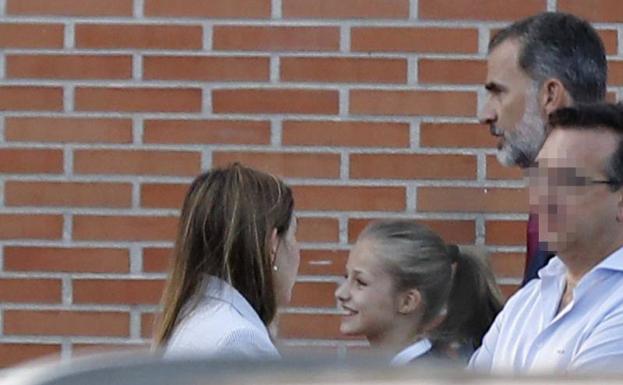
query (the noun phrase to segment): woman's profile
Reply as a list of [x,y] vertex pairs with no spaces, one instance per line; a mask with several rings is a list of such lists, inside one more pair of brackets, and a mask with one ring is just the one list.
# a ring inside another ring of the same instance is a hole
[[299,264],[299,250],[295,235],[296,227],[292,190],[277,177],[237,164],[228,167],[213,169],[197,177],[190,186],[183,204],[175,246],[173,262],[162,299],[163,309],[155,335],[155,345],[164,350],[165,358],[183,354],[196,354],[220,358],[251,359],[278,358],[279,354],[272,341],[269,326],[274,319],[278,307],[289,302]]

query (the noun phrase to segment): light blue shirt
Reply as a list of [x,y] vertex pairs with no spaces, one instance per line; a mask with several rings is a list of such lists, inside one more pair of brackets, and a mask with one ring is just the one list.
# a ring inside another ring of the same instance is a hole
[[623,372],[623,247],[609,256],[587,273],[579,282],[573,292],[573,300],[556,315],[565,287],[566,267],[559,258],[553,258],[539,273],[539,279],[534,279],[511,297],[484,338],[482,346],[473,354],[468,367],[476,371],[500,373],[540,373],[576,371],[605,372]]
[[215,277],[210,277],[199,302],[182,320],[174,330],[164,352],[164,357],[169,358],[180,356],[199,355],[207,358],[226,359],[279,359],[280,355],[271,340],[269,332],[259,316],[245,298],[229,284]]

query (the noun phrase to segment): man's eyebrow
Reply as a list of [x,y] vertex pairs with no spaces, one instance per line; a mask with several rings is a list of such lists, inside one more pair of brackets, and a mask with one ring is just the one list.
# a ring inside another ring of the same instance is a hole
[[492,92],[499,92],[507,90],[505,89],[507,88],[495,82],[487,82],[484,87],[487,91]]

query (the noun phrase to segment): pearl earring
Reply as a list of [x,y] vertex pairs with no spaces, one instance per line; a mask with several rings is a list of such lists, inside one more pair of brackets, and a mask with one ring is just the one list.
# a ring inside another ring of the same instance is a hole
[[277,272],[279,270],[277,265],[273,265],[273,271]]

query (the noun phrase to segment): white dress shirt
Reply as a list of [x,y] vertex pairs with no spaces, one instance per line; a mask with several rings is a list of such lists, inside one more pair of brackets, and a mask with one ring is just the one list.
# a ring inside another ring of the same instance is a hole
[[423,338],[425,339],[421,339],[407,347],[394,356],[390,363],[391,366],[401,366],[408,365],[412,361],[428,352],[432,348],[432,344],[429,339]]
[[244,359],[276,359],[280,357],[278,352],[271,340],[269,332],[256,312],[244,297],[230,285],[215,277],[210,277],[204,289],[203,294],[198,304],[189,314],[185,316],[175,329],[165,349],[164,356],[168,358],[183,355],[199,355],[211,358]]
[[539,279],[534,279],[510,298],[486,335],[481,346],[470,359],[469,368],[479,371],[501,373],[588,371],[595,372],[623,372],[623,247],[606,258],[583,277],[573,291],[573,300],[556,315],[565,287],[566,267],[559,258],[553,258],[539,273]]

